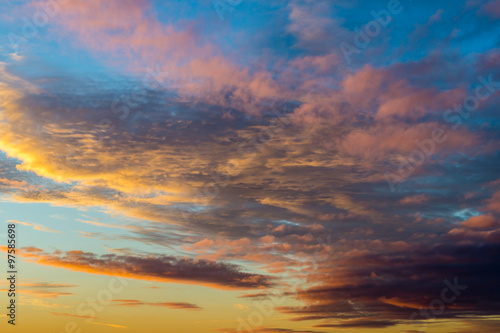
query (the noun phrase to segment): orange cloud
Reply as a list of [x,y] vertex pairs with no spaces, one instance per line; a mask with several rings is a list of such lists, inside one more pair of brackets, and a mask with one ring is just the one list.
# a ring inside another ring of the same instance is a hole
[[155,303],[149,302],[144,302],[137,300],[133,300],[122,299],[118,300],[112,300],[112,302],[118,303],[115,305],[124,306],[146,306],[167,307],[173,309],[198,310],[202,310],[202,308],[194,304],[183,302],[159,302]]
[[262,275],[241,272],[236,265],[221,263],[205,260],[196,260],[188,258],[178,258],[167,256],[155,255],[140,257],[136,256],[108,254],[100,257],[92,253],[77,251],[46,253],[36,248],[22,248],[17,252],[28,261],[43,265],[58,267],[71,270],[94,274],[118,276],[129,278],[154,281],[193,284],[197,284],[220,289],[251,289],[266,288],[272,286],[271,277]]

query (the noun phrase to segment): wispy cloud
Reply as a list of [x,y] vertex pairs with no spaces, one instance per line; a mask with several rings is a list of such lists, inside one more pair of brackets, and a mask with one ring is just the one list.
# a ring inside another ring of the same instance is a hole
[[6,222],[20,224],[26,226],[31,226],[35,230],[52,233],[63,233],[60,231],[58,231],[47,227],[40,224],[35,223],[25,222],[14,220],[9,220]]
[[148,306],[163,307],[167,307],[173,309],[197,310],[202,310],[202,308],[194,304],[183,302],[144,302],[137,300],[117,299],[119,300],[112,300],[119,306]]

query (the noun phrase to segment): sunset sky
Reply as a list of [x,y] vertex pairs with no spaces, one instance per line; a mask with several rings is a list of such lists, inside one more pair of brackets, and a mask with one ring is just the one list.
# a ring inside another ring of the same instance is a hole
[[[267,0],[165,0],[1,0],[0,13],[0,249],[7,252],[7,226],[15,224],[17,248],[16,326],[8,324],[9,284],[4,277],[0,283],[0,332],[79,333],[83,332],[214,333],[350,333],[500,333],[500,0]],[[8,270],[6,253],[0,264],[6,276]]]

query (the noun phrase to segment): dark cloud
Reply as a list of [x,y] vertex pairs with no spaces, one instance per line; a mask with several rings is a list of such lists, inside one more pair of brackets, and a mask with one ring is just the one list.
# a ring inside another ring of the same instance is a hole
[[398,323],[397,321],[379,320],[354,320],[352,321],[343,322],[336,324],[325,324],[315,325],[315,327],[322,328],[363,328],[361,327],[368,328],[383,328],[396,325]]
[[47,253],[43,253],[38,249],[34,250],[26,249],[25,255],[31,260],[41,264],[97,274],[115,275],[139,279],[176,282],[183,283],[198,283],[217,288],[228,289],[234,288],[239,289],[266,288],[273,286],[271,277],[262,275],[241,272],[239,267],[235,265],[205,260],[198,260],[187,258],[179,258],[164,255],[134,256],[107,254],[100,256],[89,252],[75,251]]
[[[500,279],[500,263],[499,258],[500,248],[498,244],[457,245],[449,243],[431,247],[417,246],[403,252],[398,251],[381,254],[367,253],[335,261],[335,269],[323,267],[321,273],[330,273],[329,277],[322,275],[322,284],[299,292],[297,297],[310,305],[303,307],[281,307],[281,311],[296,315],[296,320],[330,319],[352,319],[341,323],[335,323],[330,327],[385,327],[408,321],[413,313],[418,315],[411,320],[421,320],[430,319],[424,315],[432,309],[434,299],[446,308],[433,318],[459,318],[465,316],[487,316],[494,315],[498,309],[500,296],[495,287]],[[369,318],[376,316],[392,320],[374,320]]]

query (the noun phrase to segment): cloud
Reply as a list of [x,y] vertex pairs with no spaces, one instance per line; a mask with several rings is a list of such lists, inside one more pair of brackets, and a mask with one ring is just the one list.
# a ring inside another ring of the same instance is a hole
[[[303,330],[289,329],[285,328],[267,327],[258,327],[253,330],[254,332],[259,333],[320,333],[319,331]],[[219,329],[218,331],[225,333],[233,333],[240,332],[233,329]]]
[[500,18],[500,1],[498,0],[487,1],[483,6],[482,4],[481,8],[477,11],[482,14],[487,16],[493,19],[497,19]]
[[144,302],[137,300],[126,300],[120,299],[122,300],[112,300],[112,302],[116,302],[118,306],[146,306],[167,307],[173,309],[197,310],[202,310],[202,308],[194,304],[183,302]]
[[27,260],[38,264],[68,269],[87,273],[120,276],[130,278],[164,282],[196,284],[223,289],[242,289],[265,288],[272,286],[271,278],[267,276],[241,272],[237,265],[221,263],[205,260],[196,260],[188,258],[179,258],[161,255],[137,256],[108,254],[100,256],[88,252],[76,251],[46,253],[36,248],[24,248],[22,254]]
[[[39,290],[35,290],[25,289],[21,287],[18,291],[19,294],[23,295],[23,294],[36,296],[37,298],[46,299],[54,299],[63,296],[71,296],[75,295],[74,293],[62,292],[55,291]],[[4,292],[8,292],[9,289],[0,289],[0,291]]]
[[495,212],[500,213],[500,191],[496,191],[493,195],[492,197],[487,200],[487,209]]
[[331,51],[334,45],[338,45],[342,35],[347,35],[347,30],[341,27],[342,19],[332,18],[333,7],[331,3],[327,1],[318,1],[315,6],[311,6],[305,1],[290,1],[288,5],[289,13],[289,22],[286,28],[286,32],[294,36],[295,40],[294,48],[310,51],[310,53],[321,53]]
[[[53,289],[66,288],[70,288],[77,287],[77,285],[65,284],[41,283],[17,283],[18,290],[16,291],[21,295],[33,295],[40,299],[53,299],[64,296],[71,296],[75,295],[74,293],[57,291]],[[10,287],[8,286],[10,285],[1,283],[0,286]],[[8,291],[8,288],[0,290],[4,291]]]
[[108,326],[114,328],[119,328],[128,329],[128,327],[126,326],[114,324],[104,323],[92,322],[89,324],[99,325]]
[[80,0],[68,0],[60,9],[60,13],[54,19],[54,24],[61,28],[53,31],[68,38],[76,38],[84,46],[104,59],[108,59],[110,65],[116,66],[118,58],[129,64],[128,68],[147,76],[147,71],[154,73],[158,67],[160,75],[154,75],[159,82],[176,89],[178,93],[189,96],[198,96],[207,101],[232,105],[246,105],[251,112],[255,112],[252,106],[253,100],[276,95],[280,89],[267,72],[262,70],[252,73],[238,65],[233,59],[223,56],[218,46],[206,41],[189,26],[168,24],[160,21],[150,2],[143,0],[137,2],[112,0],[105,4],[99,2],[91,3]]
[[[497,306],[497,297],[490,294],[499,278],[497,258],[493,255],[498,249],[498,243],[479,245],[458,245],[451,243],[429,247],[416,246],[405,252],[395,251],[382,254],[364,253],[344,254],[343,259],[338,259],[332,262],[333,270],[326,265],[317,273],[320,284],[298,292],[298,299],[306,303],[304,307],[285,306],[278,309],[283,312],[296,315],[295,320],[336,319],[335,323],[327,327],[384,327],[396,325],[408,320],[409,316],[417,309],[427,308],[433,299],[442,297],[441,293],[447,285],[444,280],[466,287],[446,308],[439,318],[459,318],[465,315],[472,316],[484,316],[493,315]],[[375,315],[386,319],[378,321],[366,318]],[[341,320],[349,317],[349,321]],[[405,259],[400,260],[402,254]]]
[[406,197],[400,200],[400,203],[404,205],[413,205],[423,203],[429,200],[429,196],[428,198],[425,194],[421,194],[421,195],[412,196],[410,197]]
[[473,229],[485,230],[499,228],[500,224],[498,220],[494,215],[490,214],[483,214],[485,215],[474,216],[461,223],[460,226]]
[[315,325],[315,327],[322,328],[340,328],[338,329],[347,328],[384,328],[396,325],[397,323],[396,321],[380,320],[354,320],[350,321],[344,321],[340,323],[336,324],[325,324]]
[[[443,117],[449,109],[457,117],[455,106],[476,90],[479,75],[497,82],[499,56],[493,32],[498,30],[495,14],[496,1],[471,1],[450,6],[444,1],[419,4],[417,10],[407,8],[376,36],[349,68],[339,49],[340,42],[353,42],[357,29],[370,21],[380,2],[324,1],[253,2],[241,7],[240,16],[252,11],[252,19],[227,20],[219,24],[200,8],[210,7],[210,1],[193,7],[187,3],[122,0],[97,1],[67,0],[40,36],[29,41],[35,46],[22,49],[23,60],[9,51],[0,67],[0,161],[2,168],[0,191],[4,200],[17,204],[43,203],[80,208],[94,207],[116,219],[113,223],[87,218],[75,221],[87,230],[77,236],[128,243],[103,255],[80,251],[46,251],[33,247],[24,249],[25,258],[39,264],[95,274],[117,275],[135,279],[203,285],[223,289],[266,289],[240,297],[257,300],[284,294],[292,300],[279,310],[291,315],[297,326],[304,320],[319,320],[324,329],[383,328],[401,324],[415,309],[427,306],[443,289],[443,280],[458,277],[469,289],[447,308],[443,319],[463,320],[474,332],[488,326],[483,322],[474,327],[471,319],[491,315],[497,307],[498,261],[500,195],[493,179],[498,179],[498,93],[479,103],[477,110],[455,127]],[[446,130],[447,140],[394,192],[389,191],[383,174],[393,171],[438,128]],[[196,310],[197,305],[181,302],[146,303],[139,300],[122,300],[121,306],[161,306]],[[75,52],[86,73],[97,68],[101,75],[82,75],[66,68]],[[54,286],[30,286],[44,298],[68,296]],[[173,255],[149,254],[134,250],[134,245],[159,246]],[[36,0],[29,5],[12,8],[21,17],[42,4]],[[287,332],[291,329],[262,327],[261,332]],[[35,223],[18,222],[43,231],[56,232]],[[189,9],[189,18],[176,15],[178,8]],[[64,53],[64,62],[53,58]]]
[[76,315],[65,313],[51,312],[52,315],[59,316],[66,316],[78,318],[86,318],[88,319],[93,318],[95,317],[89,316],[84,316]]
[[17,285],[25,287],[42,288],[71,288],[79,286],[77,285],[65,284],[43,283],[22,283]]
[[60,231],[58,231],[39,224],[33,223],[23,222],[15,220],[9,220],[6,222],[19,224],[27,226],[32,226],[34,230],[53,233],[63,233]]

